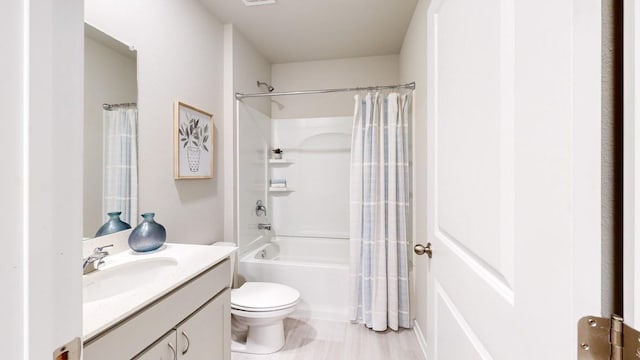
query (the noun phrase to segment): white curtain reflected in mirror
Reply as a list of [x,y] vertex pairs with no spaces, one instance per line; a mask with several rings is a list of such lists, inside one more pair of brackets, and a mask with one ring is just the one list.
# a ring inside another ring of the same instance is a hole
[[[138,222],[138,184],[138,126],[139,116],[136,104],[138,100],[137,92],[137,54],[132,47],[85,23],[84,95],[83,166],[83,238],[93,238],[108,218],[107,212],[122,212],[120,219],[135,227]],[[108,163],[109,170],[105,169]]]
[[137,146],[138,130],[138,112],[135,104],[121,104],[111,105],[105,103],[103,113],[104,138],[103,161],[103,186],[102,207],[103,221],[109,220],[107,214],[111,212],[121,212],[120,219],[133,227],[137,224],[138,178],[138,151]]

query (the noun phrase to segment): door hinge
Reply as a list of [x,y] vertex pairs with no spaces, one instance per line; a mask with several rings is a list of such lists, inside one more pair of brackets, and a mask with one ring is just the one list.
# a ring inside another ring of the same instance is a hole
[[611,318],[604,318],[592,316],[583,317],[578,323],[578,360],[640,360],[640,332],[624,324],[623,318],[614,314]]
[[54,350],[53,355],[53,360],[81,360],[81,348],[82,344],[81,339],[78,337],[68,343]]

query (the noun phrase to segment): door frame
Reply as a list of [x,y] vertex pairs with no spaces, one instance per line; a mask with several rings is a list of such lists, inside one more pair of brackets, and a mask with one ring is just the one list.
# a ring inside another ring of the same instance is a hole
[[633,0],[624,0],[623,23],[623,100],[623,126],[624,130],[623,141],[623,256],[623,285],[624,319],[627,324],[636,328],[640,326],[640,258],[638,254],[640,248],[640,188],[637,184],[640,179],[640,110],[638,106],[640,102],[640,88],[636,85],[640,80],[640,27],[638,23],[640,19],[640,3]]

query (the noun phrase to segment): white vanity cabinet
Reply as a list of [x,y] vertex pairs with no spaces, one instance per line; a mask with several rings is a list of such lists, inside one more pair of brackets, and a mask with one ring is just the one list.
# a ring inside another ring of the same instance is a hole
[[[178,347],[178,359],[191,360],[211,359],[228,360],[230,352],[230,327],[231,323],[229,307],[230,301],[230,290],[227,289],[176,328],[177,341]],[[211,326],[212,323],[219,325],[215,326]]]
[[135,357],[134,360],[173,360],[177,359],[177,354],[176,340],[177,338],[175,329],[173,330],[159,340],[153,345],[148,349],[138,356]]
[[138,359],[145,360],[179,360],[230,360],[230,292],[229,288],[230,268],[230,261],[227,259],[198,275],[117,324],[85,342],[83,359],[88,360]]
[[230,331],[229,290],[225,291],[217,296],[153,345],[135,358],[135,360],[175,360],[201,360],[205,359],[220,360],[228,360],[230,351],[230,341],[227,335]]

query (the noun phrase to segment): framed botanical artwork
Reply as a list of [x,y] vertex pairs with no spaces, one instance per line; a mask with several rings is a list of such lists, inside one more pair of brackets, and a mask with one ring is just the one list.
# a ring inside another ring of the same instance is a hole
[[175,179],[204,179],[213,177],[213,116],[211,114],[179,101],[176,101],[174,109],[174,173]]

